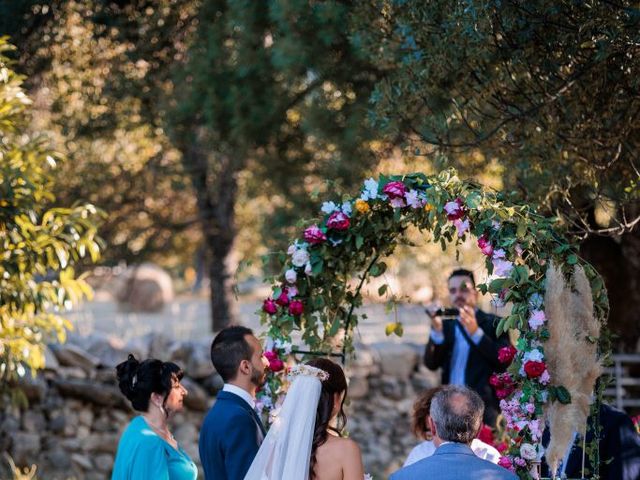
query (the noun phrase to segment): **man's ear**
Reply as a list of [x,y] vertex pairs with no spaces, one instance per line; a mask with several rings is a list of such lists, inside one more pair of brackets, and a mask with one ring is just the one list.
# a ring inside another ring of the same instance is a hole
[[431,432],[432,437],[433,437],[437,436],[437,432],[435,423],[431,417],[431,416],[426,417],[428,418],[427,423],[429,428]]
[[238,373],[242,373],[242,374],[246,375],[250,374],[250,369],[251,365],[249,361],[245,359],[242,359],[240,363],[238,370]]

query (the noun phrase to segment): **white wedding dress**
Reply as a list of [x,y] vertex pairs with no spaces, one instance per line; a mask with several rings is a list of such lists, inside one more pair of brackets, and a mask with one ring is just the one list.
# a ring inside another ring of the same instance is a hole
[[256,456],[243,480],[308,480],[310,460],[317,407],[322,387],[321,380],[328,378],[327,372],[307,365],[299,365],[292,368],[290,373],[291,383],[283,404],[276,416]]

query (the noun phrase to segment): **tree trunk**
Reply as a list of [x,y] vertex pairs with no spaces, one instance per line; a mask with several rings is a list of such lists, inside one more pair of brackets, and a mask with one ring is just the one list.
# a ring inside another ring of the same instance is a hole
[[183,151],[190,169],[202,225],[205,253],[210,281],[211,326],[214,333],[236,321],[236,309],[233,292],[233,277],[234,265],[233,248],[236,235],[235,222],[235,203],[237,195],[237,184],[236,175],[240,167],[240,162],[230,156],[211,154],[194,142]]
[[640,310],[640,229],[636,228],[635,231],[616,237],[591,236],[580,245],[581,255],[590,262],[603,277],[608,294],[610,306],[610,313],[607,327],[618,337],[613,340],[614,351],[636,351],[640,346],[637,342],[640,338],[640,325],[638,314]]

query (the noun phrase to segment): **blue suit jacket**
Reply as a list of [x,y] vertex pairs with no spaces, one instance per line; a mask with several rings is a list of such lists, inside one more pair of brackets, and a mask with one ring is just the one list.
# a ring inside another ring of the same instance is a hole
[[199,453],[206,480],[242,480],[249,468],[265,435],[265,430],[260,420],[255,412],[245,400],[230,392],[222,391],[217,394],[216,401],[206,416],[200,431],[199,444]]
[[433,455],[401,469],[391,475],[390,480],[419,480],[423,479],[454,480],[463,480],[467,479],[480,480],[519,480],[515,474],[486,460],[481,459],[474,454],[470,447],[464,444],[456,443],[447,443],[439,447]]

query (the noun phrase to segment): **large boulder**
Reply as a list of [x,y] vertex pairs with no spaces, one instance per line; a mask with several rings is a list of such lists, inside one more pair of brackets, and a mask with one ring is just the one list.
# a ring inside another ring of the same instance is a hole
[[160,267],[150,263],[144,263],[138,266],[128,268],[119,280],[116,296],[122,307],[127,310],[135,312],[157,312],[163,310],[164,306],[174,300],[174,292],[172,280],[169,274]]
[[412,373],[418,364],[419,356],[415,349],[409,345],[400,343],[378,342],[371,346],[379,358],[379,363],[383,375],[405,380],[409,379]]

